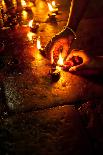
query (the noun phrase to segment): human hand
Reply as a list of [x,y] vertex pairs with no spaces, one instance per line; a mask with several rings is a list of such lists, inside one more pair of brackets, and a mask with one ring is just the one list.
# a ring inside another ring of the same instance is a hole
[[63,60],[64,59],[65,59],[68,53],[68,51],[73,40],[74,38],[75,40],[76,36],[74,32],[70,29],[68,28],[63,29],[60,33],[59,33],[52,38],[46,46],[44,50],[45,50],[47,56],[49,52],[51,59],[52,64],[53,63],[57,63],[60,51],[62,55]]
[[[72,50],[70,54],[68,56],[65,62],[66,65],[67,63],[67,65],[71,63],[69,62],[72,62],[70,67],[69,70],[70,72],[86,69],[91,69],[95,66],[95,62],[93,58],[92,58],[87,54],[86,53],[84,50]],[[74,57],[76,61],[76,63],[74,62],[73,61]],[[82,58],[82,62],[81,60]]]

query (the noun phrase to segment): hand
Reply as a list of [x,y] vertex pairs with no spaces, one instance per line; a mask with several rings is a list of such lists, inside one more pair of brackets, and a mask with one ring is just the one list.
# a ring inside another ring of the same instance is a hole
[[67,63],[73,59],[73,57],[77,57],[77,59],[80,58],[82,58],[82,62],[79,63],[75,65],[75,63],[70,67],[69,71],[71,72],[80,70],[85,69],[90,69],[94,68],[95,64],[95,63],[94,59],[87,55],[85,51],[81,50],[72,50],[70,54],[68,56],[65,63],[67,64]]
[[70,47],[71,43],[76,36],[74,32],[70,29],[68,28],[66,28],[52,38],[46,46],[45,49],[46,55],[50,54],[51,60],[54,61],[55,64],[58,60],[59,53],[61,52],[63,59],[65,59],[68,53],[68,51]]

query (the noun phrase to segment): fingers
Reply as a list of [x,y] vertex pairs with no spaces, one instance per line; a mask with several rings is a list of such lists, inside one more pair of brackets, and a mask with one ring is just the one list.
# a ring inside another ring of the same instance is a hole
[[82,64],[75,66],[72,67],[68,70],[71,72],[80,71],[78,70],[86,69],[86,68],[85,64],[82,63]]
[[62,58],[65,59],[67,57],[68,51],[70,47],[69,41],[65,38],[59,38],[61,39],[57,39],[59,40],[55,42],[51,49],[50,53],[54,53],[53,54],[54,57],[58,55],[59,57],[60,52],[62,54]]

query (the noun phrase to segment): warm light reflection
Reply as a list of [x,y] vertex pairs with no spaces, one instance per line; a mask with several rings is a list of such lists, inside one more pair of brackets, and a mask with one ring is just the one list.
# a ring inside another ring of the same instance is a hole
[[63,60],[61,52],[59,55],[59,60],[57,62],[58,65],[61,66],[63,65]]
[[34,33],[30,32],[28,32],[27,35],[29,41],[32,41],[34,36]]
[[23,0],[21,0],[21,4],[24,8],[26,6],[26,2]]
[[47,3],[48,5],[49,10],[52,12],[54,10],[51,4],[49,3]]
[[33,25],[33,20],[30,20],[29,25],[29,27],[32,27]]
[[25,20],[26,20],[28,15],[26,11],[24,9],[22,12],[22,19]]
[[40,37],[38,37],[37,42],[37,48],[40,49],[41,49]]

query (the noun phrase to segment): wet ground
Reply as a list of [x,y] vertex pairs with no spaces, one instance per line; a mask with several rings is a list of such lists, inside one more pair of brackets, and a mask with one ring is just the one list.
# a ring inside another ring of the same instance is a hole
[[[61,30],[66,23],[68,16],[68,10],[67,1],[64,2],[58,1],[59,13],[56,17],[56,22],[48,21],[48,8],[45,1],[40,1],[36,2],[36,6],[32,6],[33,12],[31,15],[30,8],[26,9],[29,15],[28,19],[20,19],[20,24],[11,29],[9,27],[1,28],[0,33],[0,40],[4,45],[4,49],[0,54],[0,154],[5,155],[20,154],[29,155],[72,155],[91,154],[95,153],[99,155],[103,153],[103,132],[102,134],[103,126],[103,104],[102,99],[103,85],[102,74],[94,75],[82,74],[75,75],[62,70],[60,73],[60,78],[56,83],[51,82],[51,78],[48,74],[51,67],[50,60],[43,56],[37,48],[36,45],[38,36],[40,36],[42,46],[45,46],[52,36]],[[102,2],[96,7],[97,2],[90,4],[88,9],[77,30],[77,38],[71,48],[87,49],[93,55],[103,55],[103,18],[101,14]],[[34,21],[39,22],[39,27],[37,31],[33,36],[33,40],[28,39],[28,34],[31,30],[28,26],[28,21],[34,17]]]

